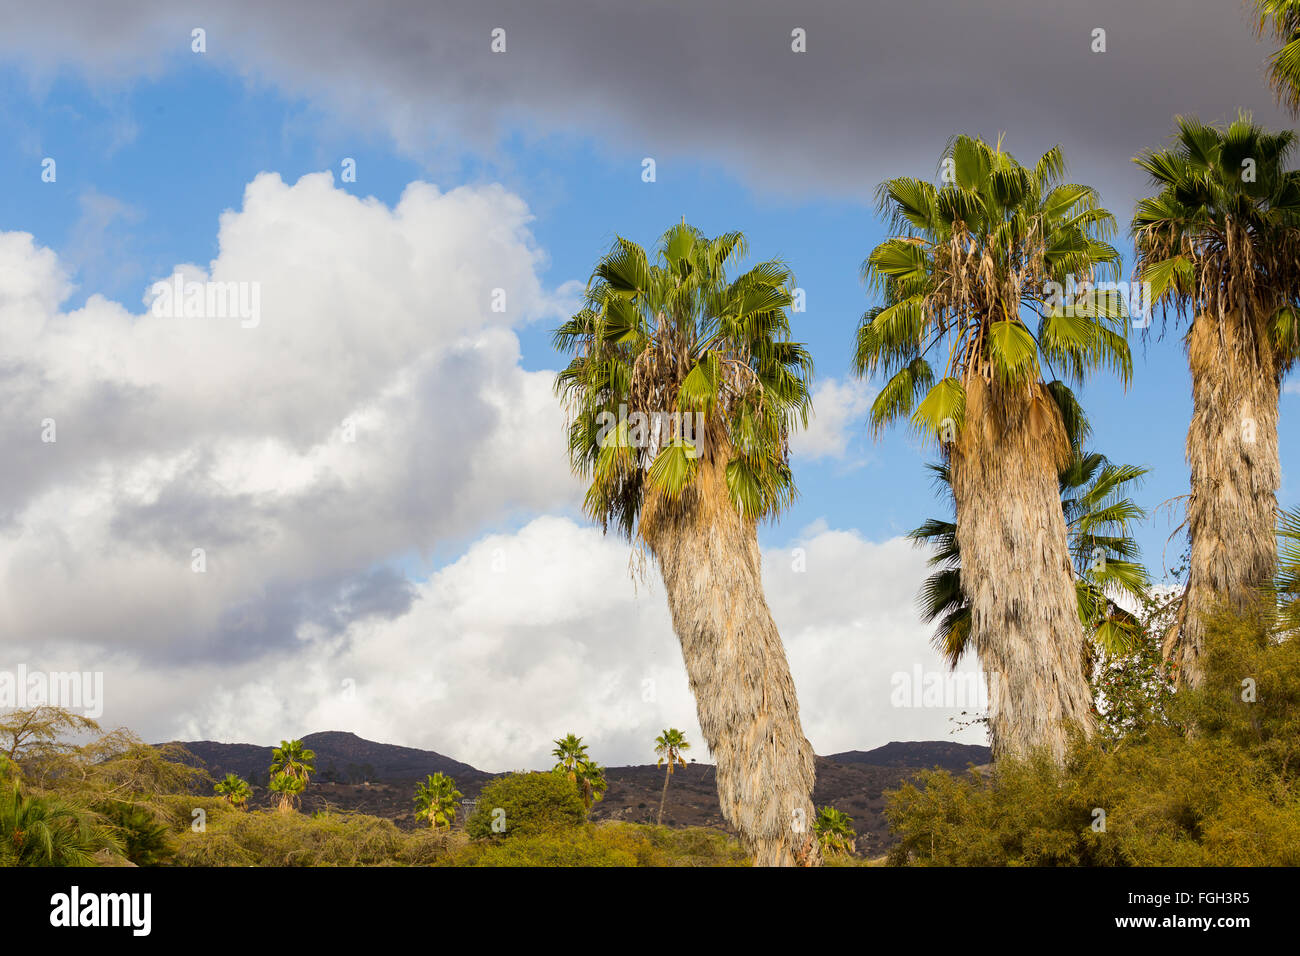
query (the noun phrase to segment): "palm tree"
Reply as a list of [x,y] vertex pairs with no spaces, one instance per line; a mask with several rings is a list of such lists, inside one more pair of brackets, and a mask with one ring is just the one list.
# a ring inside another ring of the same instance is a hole
[[1300,173],[1286,168],[1297,141],[1293,131],[1269,133],[1243,113],[1225,131],[1181,116],[1173,148],[1146,152],[1134,161],[1149,174],[1159,192],[1138,202],[1132,226],[1141,278],[1150,283],[1152,299],[1177,315],[1185,310],[1192,316],[1185,341],[1192,380],[1193,408],[1186,449],[1192,478],[1186,521],[1191,547],[1186,594],[1165,647],[1176,663],[1181,683],[1200,684],[1206,616],[1220,600],[1239,604],[1271,580],[1275,568],[1274,519],[1280,474],[1277,427],[1280,384],[1300,350]]
[[577,783],[577,769],[588,760],[587,747],[582,742],[582,738],[570,733],[563,738],[555,740],[556,746],[551,753],[558,761],[555,770],[565,772],[571,781]]
[[819,809],[814,825],[814,831],[824,854],[852,854],[856,849],[856,832],[852,825],[852,819],[836,808],[826,806]]
[[805,347],[789,339],[794,278],[779,261],[763,261],[732,279],[730,275],[747,246],[739,232],[710,238],[684,222],[669,229],[660,240],[653,261],[643,248],[621,236],[595,267],[583,308],[556,332],[555,345],[574,356],[555,383],[569,411],[568,445],[574,471],[590,481],[584,508],[593,519],[646,546],[658,563],[706,742],[716,758],[718,792],[723,815],[734,826],[760,866],[815,861],[815,846],[799,822],[812,817],[813,753],[800,725],[796,695],[780,638],[762,590],[757,521],[777,516],[796,495],[787,446],[791,429],[808,421],[811,360]]
[[1064,421],[1040,366],[1059,369],[1062,376],[1079,384],[1101,366],[1117,372],[1126,386],[1132,373],[1123,301],[1093,283],[1118,278],[1120,254],[1104,240],[1116,226],[1091,186],[1060,184],[1065,162],[1058,147],[1047,152],[1032,169],[1023,166],[1000,146],[959,135],[944,152],[944,185],[908,178],[890,179],[879,188],[881,210],[889,214],[893,235],[874,249],[863,266],[864,276],[884,301],[864,314],[857,336],[856,365],[860,375],[888,375],[869,415],[874,434],[905,416],[923,438],[937,439],[948,460],[956,509],[955,536],[962,554],[961,587],[969,602],[971,641],[990,681],[990,733],[995,755],[1046,747],[1060,760],[1070,724],[1091,732],[1090,691],[1077,663],[1083,639],[1065,522],[1060,505],[1059,473],[1070,461],[1071,448]]
[[658,756],[657,766],[666,765],[665,781],[662,793],[657,823],[661,826],[669,782],[674,771],[674,763],[686,767],[686,762],[681,753],[691,747],[686,740],[684,733],[677,729],[665,729],[655,740],[655,752]]
[[1284,45],[1270,57],[1270,83],[1277,94],[1278,100],[1294,114],[1300,114],[1300,0],[1254,0],[1258,15],[1257,32],[1260,36],[1270,33]]
[[236,809],[244,810],[252,791],[250,785],[236,774],[232,772],[226,774],[223,780],[214,786],[214,792],[225,797],[229,805]]
[[279,796],[278,808],[280,812],[290,812],[296,808],[306,785],[304,779],[282,771],[273,774],[269,782],[269,790]]
[[1285,634],[1300,636],[1300,507],[1280,514],[1277,533],[1278,543],[1278,568],[1273,588],[1277,600],[1280,630]]
[[557,745],[551,753],[558,761],[553,770],[564,774],[576,785],[585,807],[589,810],[592,803],[601,799],[608,786],[605,776],[605,769],[588,756],[587,747],[582,743],[582,739],[571,733],[564,737],[553,742]]
[[16,866],[90,866],[96,851],[107,849],[119,856],[125,851],[123,845],[99,815],[88,809],[58,798],[24,795],[16,783],[0,795],[0,864]]
[[[1139,636],[1139,621],[1113,599],[1123,593],[1140,605],[1150,583],[1131,530],[1147,514],[1128,497],[1130,490],[1149,470],[1135,466],[1113,464],[1102,454],[1083,450],[1081,442],[1091,431],[1069,389],[1057,381],[1049,386],[1062,414],[1072,449],[1071,460],[1059,475],[1062,512],[1066,522],[1081,624],[1087,637],[1081,650],[1085,676],[1091,671],[1093,642],[1111,653],[1129,653]],[[923,584],[918,601],[924,621],[937,624],[932,642],[953,669],[970,647],[970,606],[960,587],[961,554],[954,521],[932,518],[907,535],[916,542],[935,548],[928,564],[935,569]],[[951,500],[950,468],[945,461],[929,465],[944,496]]]
[[455,818],[457,803],[463,795],[456,787],[453,779],[443,773],[439,772],[428,776],[425,782],[417,784],[414,800],[417,806],[416,819],[428,819],[432,828],[436,830],[443,823],[450,830]]
[[300,740],[282,741],[280,747],[273,749],[273,761],[269,771],[272,775],[283,773],[291,778],[300,779],[304,786],[309,782],[309,775],[315,772],[314,762],[316,756],[313,751],[306,749],[301,739]]

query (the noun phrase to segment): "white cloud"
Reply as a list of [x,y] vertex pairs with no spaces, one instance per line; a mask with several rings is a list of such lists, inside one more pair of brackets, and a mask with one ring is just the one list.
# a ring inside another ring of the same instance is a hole
[[[166,733],[186,738],[262,741],[324,729],[347,729],[373,739],[432,749],[488,770],[546,766],[552,738],[573,731],[585,737],[598,759],[613,764],[651,761],[651,739],[667,725],[683,728],[706,760],[692,697],[654,565],[638,585],[629,576],[629,546],[567,519],[542,516],[514,534],[487,536],[422,584],[410,611],[399,619],[360,622],[345,637],[312,641],[277,662],[230,671],[216,689],[203,689]],[[868,748],[895,739],[933,739],[948,736],[957,709],[900,709],[891,705],[891,676],[920,666],[929,673],[943,669],[911,604],[924,570],[924,556],[902,538],[875,545],[852,532],[818,529],[799,542],[806,571],[795,571],[791,553],[777,549],[764,553],[767,596],[781,630],[798,690],[804,728],[819,753]],[[345,679],[356,681],[352,700],[341,692]],[[967,730],[956,739],[980,743],[981,734]]]
[[813,412],[807,429],[797,431],[791,439],[792,453],[808,460],[829,459],[845,460],[851,442],[865,431],[865,417],[877,392],[868,382],[858,379],[838,380],[824,379],[815,385],[813,393]]
[[[428,183],[412,183],[393,208],[337,190],[328,174],[307,175],[292,186],[264,173],[247,186],[242,208],[221,215],[218,256],[205,267],[182,267],[190,278],[260,284],[261,322],[247,329],[235,318],[171,318],[92,296],[80,310],[58,310],[70,291],[65,266],[29,235],[0,232],[0,407],[0,452],[7,470],[0,492],[0,628],[29,654],[61,645],[137,650],[195,663],[242,659],[294,642],[304,626],[338,627],[358,613],[398,614],[409,601],[409,587],[384,564],[400,554],[481,533],[483,523],[576,503],[578,491],[563,455],[562,416],[550,390],[551,373],[522,371],[512,324],[554,313],[558,307],[536,278],[543,257],[530,238],[526,205],[498,185],[442,192]],[[506,289],[508,312],[491,312],[492,289]],[[195,547],[206,550],[207,573],[190,569]],[[45,420],[53,420],[57,442],[41,441]],[[355,441],[345,441],[345,421],[355,427]]]

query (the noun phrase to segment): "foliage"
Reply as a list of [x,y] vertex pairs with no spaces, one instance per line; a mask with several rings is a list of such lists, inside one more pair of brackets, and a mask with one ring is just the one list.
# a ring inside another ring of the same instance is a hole
[[238,809],[244,809],[252,793],[252,787],[235,773],[227,773],[223,780],[214,786],[214,792],[224,797],[231,807]]
[[[663,233],[653,257],[640,246],[620,236],[595,268],[587,289],[585,307],[555,331],[555,347],[574,356],[555,381],[569,414],[568,446],[574,472],[591,480],[583,507],[606,528],[612,523],[629,538],[635,533],[648,494],[666,502],[679,502],[692,486],[700,457],[722,456],[730,502],[746,516],[771,517],[787,508],[796,494],[787,445],[791,429],[808,421],[812,360],[804,346],[791,340],[788,310],[794,299],[794,276],[777,260],[762,261],[733,279],[728,274],[746,254],[746,240],[739,232],[710,238],[684,222]],[[688,423],[699,420],[703,428],[687,430]]]
[[1116,741],[1075,739],[1063,768],[1043,753],[1001,761],[989,777],[977,772],[960,778],[941,771],[924,774],[919,787],[910,783],[891,793],[886,814],[901,840],[891,853],[891,862],[927,865],[1245,865],[1300,865],[1300,640],[1277,640],[1265,607],[1243,615],[1220,614],[1208,623],[1204,684],[1183,689],[1171,700],[1172,720],[1142,726],[1142,732]]
[[89,808],[56,796],[29,794],[14,780],[0,794],[0,866],[88,866],[97,852],[107,850],[116,855],[122,854],[123,846],[119,837],[100,815]]
[[[547,773],[537,772],[514,773],[492,781],[483,788],[473,811],[466,822],[466,830],[472,839],[489,838],[498,839],[532,835],[558,829],[568,829],[583,822],[586,812],[577,788],[560,770]],[[504,832],[495,832],[492,828],[494,819],[504,819]],[[504,811],[504,817],[493,812],[498,809]]]
[[852,819],[834,807],[826,806],[819,809],[814,824],[814,830],[823,852],[828,855],[843,854],[852,854],[856,848],[856,832],[852,824]]
[[1300,115],[1300,0],[1253,0],[1258,14],[1257,31],[1260,36],[1271,34],[1284,45],[1270,57],[1270,82],[1277,95],[1279,102],[1285,106],[1295,115]]
[[719,830],[697,827],[676,829],[636,824],[606,822],[598,824],[585,824],[563,830],[521,835],[507,841],[476,841],[442,858],[438,863],[445,866],[575,866],[608,867],[743,866],[750,865],[750,857],[735,838]]
[[443,825],[450,829],[455,819],[457,803],[463,795],[456,787],[453,778],[439,772],[428,776],[426,781],[418,784],[414,798],[417,819],[426,819],[435,830]]
[[590,809],[592,803],[601,800],[608,786],[605,776],[605,769],[589,756],[581,738],[571,733],[565,737],[554,741],[556,746],[552,753],[558,761],[554,768],[555,772],[563,773],[577,788],[585,809]]

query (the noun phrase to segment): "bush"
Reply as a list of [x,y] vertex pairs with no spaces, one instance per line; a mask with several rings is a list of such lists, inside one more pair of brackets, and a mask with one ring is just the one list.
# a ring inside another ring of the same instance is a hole
[[405,844],[404,835],[391,821],[366,815],[345,813],[320,813],[312,816],[272,811],[248,812],[227,810],[209,814],[204,832],[185,831],[177,840],[176,865],[219,866],[358,866],[396,864]]
[[991,775],[931,772],[891,793],[886,815],[902,840],[890,853],[890,863],[932,865],[1242,865],[1300,865],[1300,639],[1276,640],[1264,612],[1216,618],[1207,630],[1206,677],[1200,689],[1179,691],[1168,706],[1173,709],[1168,722],[1143,722],[1139,733],[1119,741],[1076,739],[1062,768],[1042,754],[1019,760],[1001,759]]
[[607,822],[529,834],[517,834],[508,840],[479,840],[443,858],[437,864],[445,866],[658,867],[681,866],[747,866],[752,861],[735,838],[721,831],[703,828],[672,829],[649,825]]
[[[523,772],[510,774],[486,784],[479,796],[476,808],[466,822],[466,831],[472,839],[497,839],[536,835],[579,825],[585,820],[585,811],[576,787],[565,775],[554,772]],[[505,832],[493,832],[493,814],[496,809],[504,810]]]

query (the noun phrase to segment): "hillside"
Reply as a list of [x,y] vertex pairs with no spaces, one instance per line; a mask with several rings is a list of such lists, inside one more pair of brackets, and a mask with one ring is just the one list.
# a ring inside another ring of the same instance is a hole
[[[467,799],[474,799],[494,775],[435,752],[375,742],[344,732],[322,732],[302,737],[304,744],[316,753],[317,773],[303,799],[304,812],[333,807],[389,818],[405,829],[417,827],[411,798],[415,781],[438,771],[451,775]],[[893,742],[870,751],[851,751],[817,758],[816,806],[834,805],[854,819],[860,852],[875,856],[891,842],[883,814],[883,791],[895,788],[921,770],[937,766],[960,772],[970,763],[988,763],[989,748],[941,741]],[[651,823],[656,819],[664,781],[664,769],[651,764],[607,768],[608,792],[592,811],[592,819]],[[723,827],[712,764],[693,762],[673,774],[665,807],[665,825]],[[200,741],[179,743],[197,757],[215,778],[233,771],[256,785],[253,806],[270,806],[271,798],[265,787],[273,747]]]

